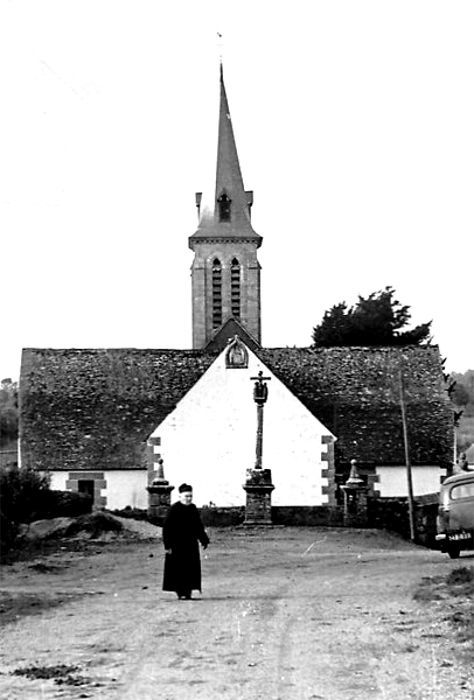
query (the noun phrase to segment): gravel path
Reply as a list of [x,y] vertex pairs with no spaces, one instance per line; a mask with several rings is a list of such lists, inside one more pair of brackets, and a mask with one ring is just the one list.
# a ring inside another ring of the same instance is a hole
[[[20,618],[4,627],[1,656],[0,697],[11,700],[41,700],[85,698],[100,700],[379,700],[472,700],[474,693],[473,669],[463,662],[452,631],[435,603],[418,603],[412,597],[422,577],[444,575],[461,564],[473,565],[472,555],[454,563],[440,553],[419,548],[385,533],[336,529],[274,528],[266,530],[210,530],[211,545],[203,555],[203,598],[178,602],[173,594],[161,592],[163,556],[161,541],[119,541],[98,547],[92,553],[59,551],[42,560],[5,567],[1,591],[19,596],[33,593],[43,600],[63,597],[63,603]],[[34,667],[37,677],[13,674]],[[51,678],[38,678],[42,669],[50,669]]]

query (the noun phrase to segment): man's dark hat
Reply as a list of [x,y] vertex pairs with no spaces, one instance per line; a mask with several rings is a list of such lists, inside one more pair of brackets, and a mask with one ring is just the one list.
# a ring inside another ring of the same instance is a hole
[[189,485],[185,483],[184,483],[180,485],[178,489],[179,493],[188,492],[192,492],[192,486]]

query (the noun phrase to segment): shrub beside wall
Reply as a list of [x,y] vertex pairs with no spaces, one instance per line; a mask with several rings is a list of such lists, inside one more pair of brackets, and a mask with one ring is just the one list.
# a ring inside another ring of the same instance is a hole
[[74,518],[92,512],[93,503],[93,499],[90,495],[75,492],[52,490],[42,493],[31,516],[31,520],[45,519],[61,517],[67,517]]
[[14,546],[18,536],[20,524],[28,524],[35,520],[59,517],[74,517],[92,511],[92,499],[88,496],[81,494],[50,490],[48,479],[34,470],[26,469],[11,468],[0,472],[0,543],[2,551],[6,552]]
[[21,470],[13,467],[0,472],[0,536],[1,548],[3,552],[8,551],[13,545],[18,535],[20,522],[31,522],[31,514],[35,511],[36,504],[43,494],[47,492],[49,487],[47,479],[32,470]]

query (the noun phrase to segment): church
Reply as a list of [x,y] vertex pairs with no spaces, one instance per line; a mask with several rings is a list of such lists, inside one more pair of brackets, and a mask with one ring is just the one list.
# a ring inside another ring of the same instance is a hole
[[[244,506],[246,470],[254,467],[259,451],[264,468],[272,470],[273,506],[335,506],[353,459],[371,494],[382,497],[406,496],[406,450],[400,404],[399,375],[404,375],[406,421],[415,496],[439,491],[440,481],[451,468],[453,456],[453,415],[443,376],[442,360],[437,346],[296,348],[267,348],[261,345],[261,270],[257,254],[263,239],[252,227],[253,192],[244,188],[221,64],[220,69],[220,106],[214,192],[195,194],[200,223],[187,242],[194,254],[191,272],[192,298],[192,349],[23,349],[20,379],[20,464],[49,475],[51,488],[91,493],[97,508],[148,508],[148,488],[160,471],[175,488],[184,481],[193,484],[196,505]],[[259,435],[257,428],[257,407],[253,395],[255,381],[263,376],[268,394]]]

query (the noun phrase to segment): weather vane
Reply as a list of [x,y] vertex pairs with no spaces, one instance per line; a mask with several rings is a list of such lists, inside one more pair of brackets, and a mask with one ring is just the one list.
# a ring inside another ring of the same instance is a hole
[[221,65],[222,65],[223,55],[223,37],[221,33],[217,32],[218,39],[218,43],[217,43],[219,51],[219,60]]

